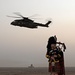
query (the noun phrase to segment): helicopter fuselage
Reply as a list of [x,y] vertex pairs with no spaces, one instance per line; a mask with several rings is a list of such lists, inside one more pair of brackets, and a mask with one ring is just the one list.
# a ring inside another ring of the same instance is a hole
[[15,21],[11,22],[11,25],[23,27],[33,28],[37,28],[37,27],[34,23],[34,21],[30,20],[26,20],[22,19],[24,20],[13,20]]
[[52,22],[50,21],[49,21],[45,24],[34,22],[34,21],[27,18],[24,19],[16,20],[15,19],[12,23],[11,21],[11,25],[23,27],[32,28],[37,28],[39,26],[46,27],[50,27],[48,25]]

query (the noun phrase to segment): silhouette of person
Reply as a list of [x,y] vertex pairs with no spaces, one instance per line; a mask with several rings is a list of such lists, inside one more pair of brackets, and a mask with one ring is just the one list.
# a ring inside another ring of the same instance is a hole
[[[50,71],[52,75],[65,75],[64,61],[63,52],[60,47],[60,43],[62,45],[64,50],[66,49],[66,47],[64,43],[58,42],[57,41],[57,37],[55,36],[51,36],[48,41],[47,47],[47,51],[46,56],[49,60],[49,73]],[[59,46],[56,45],[59,44]]]

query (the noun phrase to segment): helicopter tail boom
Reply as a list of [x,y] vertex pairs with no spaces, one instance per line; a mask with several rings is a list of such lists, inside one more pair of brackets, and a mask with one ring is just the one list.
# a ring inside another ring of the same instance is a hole
[[33,25],[45,27],[50,27],[48,25],[52,22],[50,21],[49,21],[45,24],[40,23],[36,23]]

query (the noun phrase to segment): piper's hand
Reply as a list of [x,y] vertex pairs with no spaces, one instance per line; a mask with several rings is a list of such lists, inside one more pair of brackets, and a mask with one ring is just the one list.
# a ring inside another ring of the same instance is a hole
[[54,55],[54,57],[57,57],[57,55]]
[[54,56],[52,56],[51,59],[54,60]]

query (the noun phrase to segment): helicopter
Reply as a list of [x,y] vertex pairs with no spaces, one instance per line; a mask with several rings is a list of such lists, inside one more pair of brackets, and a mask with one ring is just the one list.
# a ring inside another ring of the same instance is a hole
[[45,24],[34,22],[34,20],[30,19],[27,17],[22,16],[21,14],[15,13],[13,14],[15,14],[19,16],[20,17],[9,16],[7,17],[19,18],[23,18],[21,19],[15,20],[11,22],[11,25],[23,27],[32,28],[33,29],[34,28],[38,28],[38,26],[45,27],[49,27],[49,24],[53,21],[49,21]]

